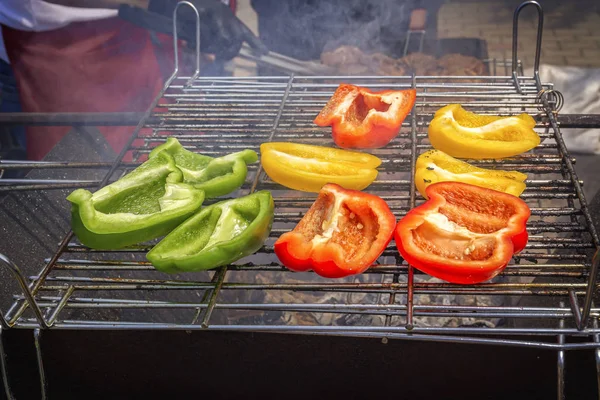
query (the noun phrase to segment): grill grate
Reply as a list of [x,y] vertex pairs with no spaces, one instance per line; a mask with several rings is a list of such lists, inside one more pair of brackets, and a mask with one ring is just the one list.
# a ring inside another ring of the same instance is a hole
[[[418,92],[416,107],[403,125],[400,135],[387,148],[371,151],[383,160],[379,177],[367,190],[384,198],[398,219],[424,199],[414,190],[414,166],[417,155],[430,148],[426,130],[433,113],[444,104],[458,102],[474,112],[505,115],[525,112],[539,117],[536,129],[544,141],[534,151],[511,159],[473,161],[475,165],[519,170],[528,174],[527,188],[522,197],[533,210],[529,226],[530,242],[501,275],[489,283],[462,286],[445,283],[425,275],[405,264],[392,243],[371,270],[360,276],[328,281],[311,273],[292,273],[281,267],[273,253],[273,243],[279,235],[295,226],[317,195],[291,191],[271,182],[258,165],[250,166],[246,183],[233,197],[264,189],[272,190],[277,210],[272,232],[262,251],[235,264],[208,272],[171,276],[156,272],[143,256],[152,243],[116,251],[95,251],[82,246],[70,233],[39,275],[30,277],[35,304],[30,308],[23,295],[18,295],[5,317],[8,327],[104,328],[252,330],[287,331],[310,333],[520,345],[560,349],[598,347],[593,337],[600,332],[586,322],[599,316],[600,309],[592,305],[588,295],[597,291],[597,284],[589,279],[598,238],[590,222],[580,185],[572,170],[572,160],[562,145],[548,98],[540,99],[540,89],[550,90],[552,85],[540,85],[536,79],[519,77],[520,94],[512,77],[412,77],[318,77],[204,78],[175,77],[161,97],[165,102],[145,116],[126,150],[116,163],[40,163],[41,167],[110,169],[104,180],[61,182],[30,182],[33,188],[40,184],[86,186],[112,181],[144,160],[150,150],[172,134],[188,149],[215,156],[247,148],[258,150],[261,143],[269,140],[332,145],[329,129],[317,127],[311,122],[341,81],[373,88],[403,89],[415,86]],[[558,343],[547,335],[579,336],[585,339]],[[584,298],[590,309],[579,310],[578,298]],[[514,335],[529,335],[529,342],[510,338]]]

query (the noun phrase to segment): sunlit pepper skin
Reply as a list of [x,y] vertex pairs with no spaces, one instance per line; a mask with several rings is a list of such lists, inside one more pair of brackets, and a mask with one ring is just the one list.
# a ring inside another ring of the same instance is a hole
[[368,89],[348,84],[341,84],[313,122],[319,126],[331,126],[333,139],[336,145],[343,148],[353,148],[364,149],[384,147],[399,134],[402,123],[413,107],[416,99],[416,90],[412,89],[402,90],[388,90],[375,92]]
[[169,137],[165,143],[153,149],[149,156],[150,159],[162,152],[167,152],[174,158],[176,166],[182,171],[184,182],[204,191],[206,198],[213,198],[229,194],[242,186],[245,181],[248,172],[247,165],[258,161],[258,155],[252,150],[248,149],[221,157],[215,158],[190,151],[184,148],[175,137]]
[[261,161],[263,169],[272,180],[291,189],[310,192],[319,192],[326,183],[335,183],[347,189],[362,190],[371,184],[376,178],[378,174],[377,168],[381,163],[381,159],[369,154],[328,147],[282,142],[273,142],[261,144]]
[[75,234],[84,245],[96,249],[117,249],[157,238],[168,233],[199,209],[204,200],[204,192],[184,183],[182,173],[176,166],[173,157],[166,153],[161,153],[118,180],[93,193],[83,189],[77,189],[66,198],[71,202],[72,228]]
[[260,191],[250,195],[217,203],[204,208],[175,229],[161,241],[147,254],[147,258],[157,270],[168,273],[191,272],[211,269],[228,264],[250,255],[259,250],[270,233],[272,225],[274,212],[274,203],[270,191]]
[[374,195],[352,190],[347,190],[335,184],[328,184],[323,187],[314,203],[292,232],[284,233],[276,242],[274,246],[275,252],[282,264],[293,271],[301,272],[312,270],[319,275],[328,278],[338,278],[362,273],[369,268],[382,253],[392,238],[395,225],[395,218],[384,200]]
[[427,198],[426,189],[429,185],[439,182],[447,181],[462,182],[503,192],[518,196],[525,190],[526,186],[524,182],[527,177],[525,174],[515,171],[494,170],[490,169],[479,168],[450,156],[439,150],[429,150],[419,156],[416,162],[415,175],[415,185],[421,195]]
[[502,192],[458,182],[440,182],[429,186],[426,190],[429,200],[412,210],[397,223],[394,237],[397,247],[402,257],[413,266],[421,271],[433,276],[453,283],[470,284],[487,281],[502,272],[514,254],[520,252],[526,246],[528,239],[526,224],[530,214],[530,208],[519,198]]
[[540,142],[540,137],[533,129],[536,123],[532,117],[526,114],[522,114],[518,116],[504,117],[475,114],[465,110],[458,104],[451,104],[438,110],[430,124],[428,130],[429,139],[433,147],[451,156],[459,158],[476,159],[504,158],[519,155],[536,147]]

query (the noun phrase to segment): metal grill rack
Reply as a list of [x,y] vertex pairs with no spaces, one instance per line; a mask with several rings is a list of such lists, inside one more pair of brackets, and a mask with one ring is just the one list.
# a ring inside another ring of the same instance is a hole
[[[391,243],[375,267],[362,277],[328,280],[309,274],[292,273],[281,267],[273,256],[272,244],[279,235],[293,227],[316,198],[314,194],[290,191],[272,182],[257,165],[251,166],[246,183],[233,197],[264,189],[272,191],[276,205],[275,223],[269,240],[258,254],[239,263],[207,273],[170,276],[156,272],[143,257],[150,244],[112,252],[87,249],[69,235],[39,277],[30,277],[34,282],[31,290],[43,321],[27,316],[25,298],[21,294],[6,315],[7,325],[19,327],[127,327],[345,332],[396,336],[428,334],[461,335],[531,334],[534,338],[528,345],[544,344],[534,336],[560,333],[592,336],[597,330],[585,328],[590,316],[598,317],[599,308],[577,312],[577,296],[585,299],[593,252],[597,247],[597,236],[590,222],[577,176],[569,171],[573,161],[561,148],[560,132],[544,121],[537,126],[543,143],[532,152],[511,159],[474,161],[474,165],[523,171],[529,175],[523,198],[533,210],[528,228],[531,238],[526,250],[517,256],[502,276],[487,284],[461,286],[435,281],[406,266]],[[333,146],[328,129],[316,127],[311,121],[342,80],[371,88],[418,88],[416,109],[405,122],[399,136],[386,148],[371,151],[383,160],[379,177],[367,190],[384,198],[398,218],[423,201],[412,183],[415,157],[430,148],[426,131],[433,112],[447,103],[459,102],[475,112],[495,114],[540,113],[540,93],[534,78],[518,78],[523,94],[517,93],[512,77],[442,78],[414,77],[375,78],[297,77],[197,79],[187,87],[188,77],[176,77],[162,97],[175,101],[154,111],[151,124],[146,120],[127,151],[134,161],[114,164],[108,181],[114,180],[143,160],[150,150],[173,134],[187,148],[215,157],[248,148],[258,151],[261,143],[268,141],[288,141]],[[183,318],[157,325],[151,320],[121,317],[116,320],[70,320],[68,310],[80,308],[127,309],[166,309],[189,310],[195,318]],[[273,313],[379,316],[366,326],[326,326],[294,317],[298,324],[270,323]],[[481,320],[488,327],[520,318],[555,319],[558,327],[548,329],[457,327],[436,323],[436,317],[443,321]],[[509,306],[511,299],[527,296],[560,296],[569,306],[521,308]],[[265,318],[259,323],[237,323],[230,313],[252,310]],[[175,302],[161,300],[162,292],[192,292],[203,296]],[[558,329],[559,319],[575,321],[575,328]],[[341,302],[339,300],[363,295],[367,302]],[[443,302],[446,295],[456,299],[458,304],[450,306]],[[535,283],[537,277],[550,278],[544,283]],[[491,304],[478,304],[479,295]],[[428,327],[414,322],[426,318]],[[578,278],[580,282],[566,282],[566,278]],[[565,348],[588,346],[576,343]],[[551,122],[554,117],[551,112],[545,115]],[[274,300],[259,303],[257,298]]]
[[[101,181],[17,181],[13,190],[62,189],[66,187],[92,187],[114,181],[143,161],[151,149],[173,134],[186,148],[215,157],[248,148],[259,151],[259,144],[268,141],[288,141],[333,146],[329,129],[317,127],[311,122],[341,81],[376,89],[418,89],[416,106],[390,145],[371,152],[383,160],[377,180],[366,190],[384,198],[398,219],[424,200],[414,188],[415,159],[430,147],[426,130],[434,112],[448,103],[460,103],[477,114],[512,115],[525,112],[537,117],[542,143],[531,152],[510,159],[472,161],[477,166],[517,170],[528,174],[527,187],[522,196],[533,212],[528,227],[530,242],[524,251],[514,258],[503,274],[488,283],[473,285],[452,285],[429,277],[405,264],[392,242],[372,269],[360,276],[327,281],[311,273],[293,273],[281,267],[273,253],[273,241],[297,224],[317,195],[287,190],[271,181],[257,164],[250,166],[246,183],[232,198],[265,189],[273,193],[277,210],[271,236],[257,254],[213,271],[172,276],[156,272],[144,257],[152,243],[115,251],[94,251],[83,246],[69,233],[38,275],[24,278],[16,265],[3,256],[0,261],[12,270],[23,288],[1,320],[3,328],[104,329],[158,329],[272,331],[539,347],[558,351],[559,361],[566,350],[593,348],[600,356],[600,329],[596,328],[600,309],[592,303],[597,287],[599,243],[572,160],[562,140],[555,112],[560,101],[551,84],[541,83],[538,76],[524,77],[508,72],[503,76],[471,77],[301,77],[203,78],[174,75],[141,121],[126,148],[114,163],[77,162],[23,163],[28,168],[109,170]],[[5,168],[20,168],[20,163],[3,162]]]

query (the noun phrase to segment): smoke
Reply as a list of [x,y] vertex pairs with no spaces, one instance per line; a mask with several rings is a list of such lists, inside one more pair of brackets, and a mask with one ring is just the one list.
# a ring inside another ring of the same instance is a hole
[[355,46],[368,53],[383,52],[390,54],[400,54],[408,26],[410,11],[416,6],[413,1],[381,0],[252,0],[252,4],[259,17],[259,29],[261,38],[270,49],[301,59],[318,59],[322,51],[332,50],[343,45]]

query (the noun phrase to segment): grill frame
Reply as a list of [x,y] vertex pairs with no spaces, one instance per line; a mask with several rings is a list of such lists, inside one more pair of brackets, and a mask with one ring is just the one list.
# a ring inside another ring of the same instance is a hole
[[[67,329],[89,329],[224,330],[290,332],[319,335],[387,338],[541,348],[558,352],[559,392],[563,390],[564,351],[590,349],[600,353],[600,330],[597,326],[600,309],[592,304],[598,288],[599,240],[588,209],[581,185],[561,135],[556,112],[561,100],[549,84],[542,84],[537,73],[530,78],[520,76],[509,69],[514,64],[503,61],[490,63],[490,71],[496,73],[498,65],[506,71],[503,76],[477,77],[478,83],[467,83],[474,77],[321,77],[203,78],[196,76],[179,76],[176,70],[152,105],[142,117],[126,147],[113,163],[3,162],[0,166],[7,169],[34,168],[109,169],[103,179],[91,181],[37,181],[29,179],[1,180],[0,191],[52,190],[79,187],[102,187],[139,163],[134,153],[134,162],[122,162],[129,151],[136,153],[138,158],[158,143],[155,135],[165,128],[178,132],[200,127],[216,132],[201,137],[179,136],[184,144],[212,143],[219,151],[203,150],[203,154],[223,154],[237,150],[231,132],[242,130],[254,139],[297,138],[290,135],[279,136],[280,130],[300,131],[320,139],[318,145],[327,142],[327,129],[309,127],[309,116],[314,116],[341,80],[373,88],[421,88],[416,106],[403,126],[401,135],[387,149],[410,156],[409,163],[384,156],[383,171],[407,174],[409,179],[378,180],[368,190],[380,193],[391,187],[400,188],[400,195],[385,196],[398,219],[421,200],[414,188],[414,166],[417,154],[426,148],[425,130],[432,111],[453,99],[470,98],[464,105],[477,112],[497,113],[497,101],[512,114],[517,110],[540,114],[542,118],[538,125],[546,142],[534,154],[518,157],[513,162],[475,161],[476,165],[517,169],[529,173],[554,173],[558,178],[528,180],[528,188],[522,197],[529,203],[554,201],[563,204],[552,207],[532,207],[533,217],[553,217],[569,219],[549,226],[543,221],[529,224],[532,239],[525,251],[505,270],[504,277],[557,278],[559,282],[541,283],[499,282],[461,287],[456,285],[414,281],[423,276],[401,262],[393,246],[388,247],[383,257],[395,257],[396,261],[372,269],[365,276],[388,276],[379,285],[371,283],[278,283],[234,285],[226,281],[227,274],[248,271],[274,274],[284,270],[274,265],[223,267],[196,283],[163,279],[128,280],[94,277],[95,271],[124,272],[154,274],[151,265],[132,262],[120,264],[110,260],[94,264],[92,258],[99,254],[74,243],[72,233],[65,235],[57,250],[37,276],[25,277],[10,259],[0,256],[0,262],[14,274],[23,292],[14,296],[14,303],[0,319],[3,328],[34,329],[39,370],[43,371],[39,344],[40,328]],[[210,324],[214,313],[229,309],[266,310],[270,308],[285,311],[384,315],[384,326],[274,325],[262,324]],[[229,303],[219,301],[219,295],[233,287],[245,290],[305,290],[377,292],[387,294],[389,299],[375,304]],[[123,322],[104,320],[71,320],[61,317],[65,309],[90,307],[128,309],[169,309],[188,308],[197,311],[191,323]],[[475,296],[548,296],[562,298],[557,307],[486,306],[422,304],[414,296],[433,294]],[[120,301],[108,298],[79,298],[78,292],[104,289],[137,290],[146,286],[151,294],[161,290],[204,289],[201,300],[194,303],[128,300]],[[422,326],[414,320],[425,315],[440,319],[449,314],[461,319],[474,315],[494,320],[499,319],[538,318],[555,322],[553,328],[526,327],[522,328]],[[278,224],[295,222],[316,196],[302,195],[299,199],[287,200],[276,197],[277,207],[298,210],[276,214]],[[201,91],[209,107],[194,109],[196,115],[163,114],[155,112],[160,99],[176,97],[179,103],[165,108],[183,113],[190,110],[185,104],[195,91]],[[247,193],[260,189],[281,189],[265,178],[259,167],[252,167],[249,181],[242,187]],[[208,123],[213,118],[265,121],[264,110],[272,121],[250,129],[237,124],[217,125]],[[118,258],[125,254],[144,254],[144,245],[110,253]],[[310,108],[311,112],[285,113],[295,97],[299,97],[298,109]],[[62,271],[72,271],[78,268],[88,273],[89,277],[56,276]],[[152,128],[152,135],[143,137],[144,147],[132,146],[144,128]],[[525,264],[532,257],[554,263],[537,265]],[[214,112],[215,107],[232,103],[229,112]],[[404,317],[406,322],[394,325],[392,318]],[[515,335],[532,337],[528,341],[511,339]],[[276,225],[272,237],[286,231]],[[560,282],[573,277],[581,279],[579,283]],[[552,250],[573,250],[573,253],[560,254]],[[468,94],[469,90],[497,92]],[[303,117],[301,124],[285,124]],[[308,96],[297,89],[314,90]],[[176,95],[172,90],[183,90],[184,96]],[[546,340],[547,335],[557,337],[555,342]],[[304,97],[318,97],[304,104]],[[4,366],[5,352],[0,348],[0,353]],[[575,252],[587,248],[586,255]],[[43,296],[47,290],[57,295]],[[438,100],[424,103],[422,98]],[[570,232],[574,237],[559,236]],[[88,263],[81,261],[81,257],[88,257]],[[401,136],[409,134],[408,142]],[[267,105],[277,105],[276,111]],[[63,259],[71,253],[71,260]],[[579,300],[583,296],[582,310]]]

